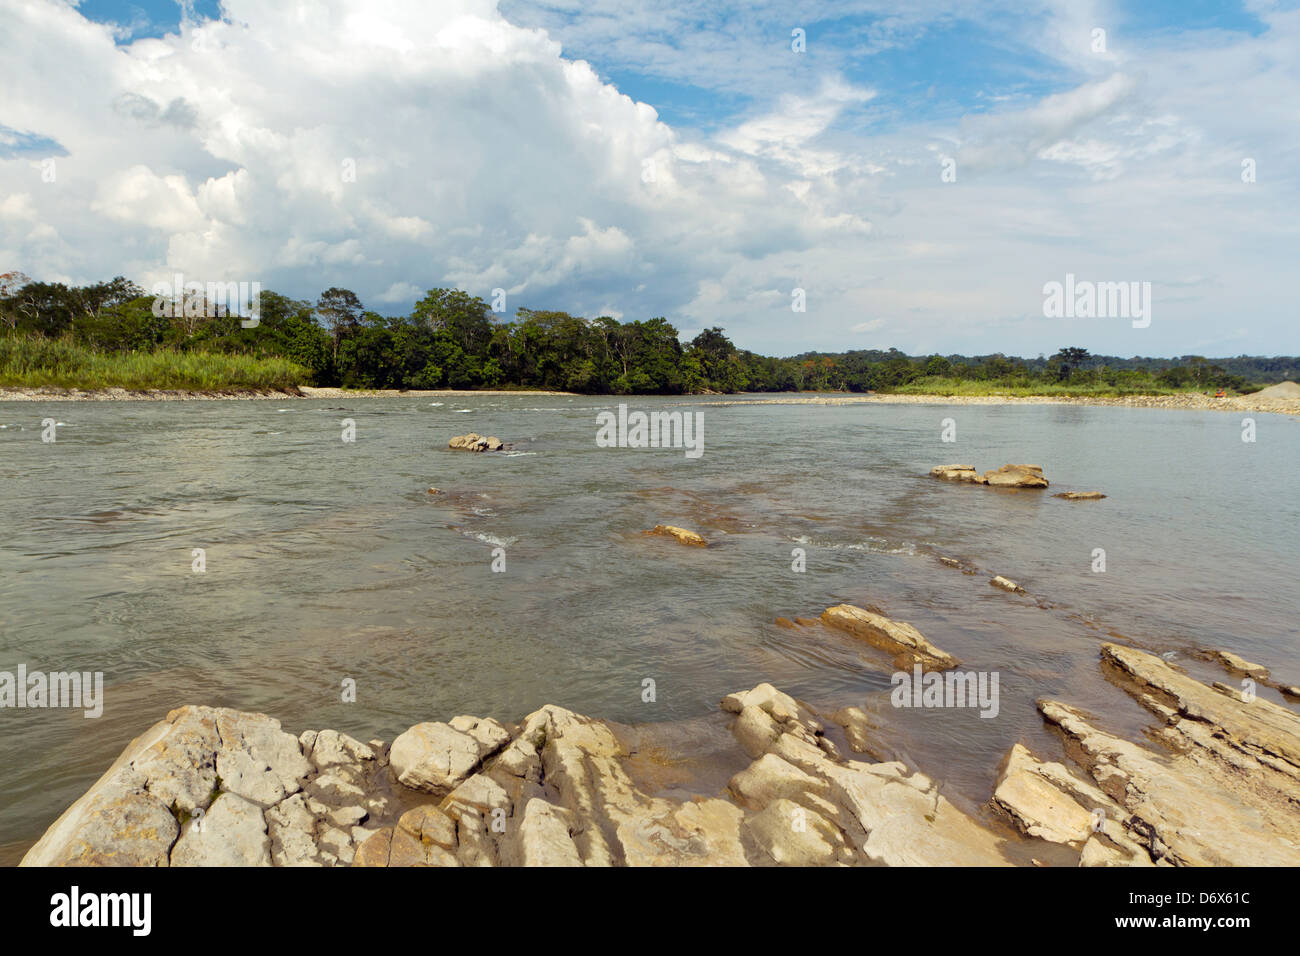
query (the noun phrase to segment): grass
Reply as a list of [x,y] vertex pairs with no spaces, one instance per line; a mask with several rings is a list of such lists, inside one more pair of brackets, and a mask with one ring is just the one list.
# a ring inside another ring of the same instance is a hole
[[955,396],[1025,396],[1094,397],[1117,397],[1131,395],[1174,395],[1188,391],[1200,393],[1205,389],[1176,389],[1155,384],[1138,386],[1134,385],[1081,384],[1029,382],[1011,384],[932,376],[918,379],[906,385],[890,390],[898,393]]
[[121,388],[132,390],[163,389],[205,391],[284,389],[308,382],[309,371],[283,358],[255,358],[244,355],[166,350],[126,353],[100,352],[69,341],[3,335],[0,339],[0,387],[100,389]]

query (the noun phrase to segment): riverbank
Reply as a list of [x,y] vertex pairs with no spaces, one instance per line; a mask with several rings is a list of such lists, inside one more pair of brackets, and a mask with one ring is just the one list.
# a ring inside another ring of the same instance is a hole
[[[712,406],[900,404],[907,405],[986,406],[1009,405],[1061,405],[1254,412],[1300,415],[1300,399],[1258,399],[1248,396],[1217,398],[1199,393],[1167,395],[1108,397],[1093,396],[1081,397],[1001,395],[955,395],[887,393],[831,395],[779,393],[770,397],[712,398],[698,403]],[[508,396],[517,395],[583,397],[610,402],[636,401],[640,396],[580,396],[576,393],[542,390],[397,390],[299,386],[283,389],[160,390],[28,388],[0,387],[0,402],[190,401],[328,399]],[[766,396],[771,393],[751,393]]]
[[134,390],[118,388],[89,390],[52,388],[0,387],[0,401],[31,402],[180,401],[266,400],[379,398],[504,396],[523,394],[547,396],[568,396],[574,393],[538,390],[426,390],[348,389],[327,387],[295,386],[282,389],[227,389],[205,390],[169,389]]
[[[1072,767],[1016,743],[1003,759],[996,785],[982,807],[965,809],[947,799],[940,782],[879,750],[875,719],[855,706],[820,712],[766,684],[724,697],[715,716],[681,725],[619,725],[548,704],[514,724],[470,716],[417,724],[391,741],[359,741],[331,729],[291,735],[269,716],[209,707],[181,706],[132,742],[103,777],[59,818],[25,856],[21,865],[259,866],[661,866],[694,865],[1088,866],[1299,865],[1300,856],[1300,714],[1219,682],[1206,686],[1155,655],[1109,642],[1101,646],[1101,665],[1112,681],[1153,715],[1155,726],[1141,742],[1114,736],[1067,702],[1040,698],[1036,706]],[[842,605],[798,626],[846,633],[929,674],[925,685],[952,694],[958,666],[908,625]],[[1231,658],[1224,662],[1225,678],[1253,665]]]
[[1241,412],[1245,411],[1300,415],[1300,399],[1258,399],[1248,396],[1216,398],[1200,393],[1182,393],[1174,395],[1140,395],[1116,397],[1090,396],[1086,397],[985,395],[960,395],[876,393],[869,395],[827,395],[805,396],[793,395],[769,398],[739,399],[709,401],[709,405],[796,405],[803,404],[826,405],[881,404],[971,406],[1028,405],[1067,405]]

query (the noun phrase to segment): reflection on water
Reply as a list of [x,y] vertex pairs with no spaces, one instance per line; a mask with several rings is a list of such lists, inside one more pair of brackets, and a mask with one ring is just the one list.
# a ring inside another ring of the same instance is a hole
[[[417,721],[470,713],[513,719],[548,701],[629,724],[695,721],[715,713],[720,696],[766,680],[817,705],[858,704],[882,717],[884,747],[942,781],[953,800],[973,808],[988,799],[999,760],[1016,739],[1057,755],[1033,702],[1052,695],[1083,705],[1121,731],[1146,725],[1144,714],[1100,675],[1096,646],[1115,635],[1187,662],[1194,647],[1227,647],[1299,683],[1296,648],[1300,427],[1283,416],[1258,415],[1258,442],[1242,444],[1238,419],[1222,413],[1049,406],[703,406],[708,438],[703,458],[690,461],[674,450],[596,448],[596,413],[618,402],[521,395],[441,405],[417,398],[295,403],[158,403],[0,406],[0,438],[0,668],[104,671],[107,708],[98,721],[65,711],[0,710],[0,843],[18,854],[148,725],[185,701],[267,711],[293,731],[331,726],[364,738],[391,737]],[[774,625],[776,617],[811,617],[834,603],[872,604],[916,626],[970,669],[1000,672],[999,717],[981,720],[976,711],[893,710],[888,657],[835,631]],[[931,481],[928,468],[954,460],[989,469],[1010,461],[1042,464],[1055,490],[1104,490],[1106,501],[1084,502]],[[446,439],[469,429],[515,442],[514,456],[449,452]],[[703,550],[640,534],[660,522],[697,529],[713,543]],[[39,419],[51,414],[70,424],[54,445],[39,442]],[[1015,578],[1030,592],[1016,597],[987,586],[993,573]],[[939,441],[944,417],[957,419],[959,443]],[[940,553],[980,570],[972,575],[940,565]],[[356,443],[340,442],[342,418],[356,420]],[[357,681],[357,703],[340,701],[342,679]],[[1106,550],[1107,573],[1091,572],[1094,548]],[[490,570],[495,547],[507,549],[505,573]],[[193,548],[205,549],[206,573],[191,572]],[[645,677],[656,680],[657,701],[640,700]],[[806,551],[807,572],[792,571],[793,549]]]

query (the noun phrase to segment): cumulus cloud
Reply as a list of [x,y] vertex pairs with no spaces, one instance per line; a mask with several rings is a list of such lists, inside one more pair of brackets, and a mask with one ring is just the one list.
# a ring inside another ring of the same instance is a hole
[[[0,265],[50,280],[89,281],[124,273],[146,284],[171,275],[252,280],[294,296],[311,297],[331,285],[352,288],[369,304],[400,311],[431,286],[456,285],[485,298],[501,287],[514,305],[641,317],[666,314],[683,329],[724,325],[742,346],[781,353],[870,343],[919,351],[1042,351],[1069,344],[1125,353],[1183,351],[1188,337],[1214,338],[1217,316],[1250,303],[1256,350],[1300,349],[1284,282],[1297,187],[1283,176],[1297,151],[1286,135],[1300,85],[1287,57],[1300,36],[1298,14],[1263,9],[1264,31],[1135,48],[1108,7],[1043,1],[1032,6],[1036,31],[1012,25],[1006,40],[1058,64],[1057,90],[1040,97],[988,95],[999,106],[952,120],[908,117],[891,88],[846,80],[846,58],[811,49],[797,76],[768,58],[745,59],[759,41],[708,4],[550,3],[541,23],[493,0],[304,0],[291,4],[225,0],[222,21],[185,22],[175,34],[132,41],[57,0],[0,0]],[[709,128],[674,127],[563,48],[563,38],[614,36],[609,62],[652,64],[678,81],[745,86],[753,101]],[[1152,280],[1159,316],[1141,340],[1127,327],[1052,326],[1041,318],[1041,286],[1069,271],[1088,278]],[[958,14],[959,4],[854,4],[877,11],[852,39],[867,54],[902,44]],[[1114,26],[1107,56],[1087,53],[1088,25],[1106,17]],[[1205,277],[1162,313],[1159,284]],[[769,42],[787,28],[774,4],[755,6]],[[1259,182],[1245,186],[1238,175],[1243,156],[1259,161]],[[806,289],[808,313],[791,315],[792,288]],[[941,181],[940,156],[956,159],[956,182]],[[673,34],[704,17],[710,29]]]

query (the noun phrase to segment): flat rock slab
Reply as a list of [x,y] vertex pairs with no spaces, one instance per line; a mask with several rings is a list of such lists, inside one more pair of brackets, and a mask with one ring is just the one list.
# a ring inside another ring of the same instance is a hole
[[980,474],[973,465],[954,464],[937,466],[931,469],[930,476],[938,479],[1007,488],[1045,488],[1049,486],[1048,480],[1044,477],[1040,466],[1024,464],[1008,464],[994,470],[990,470]]
[[826,609],[821,616],[822,622],[828,626],[850,633],[894,654],[896,666],[906,670],[919,662],[925,670],[941,670],[957,666],[959,662],[955,657],[932,644],[921,632],[908,623],[895,621],[874,612],[851,605],[843,604]]

